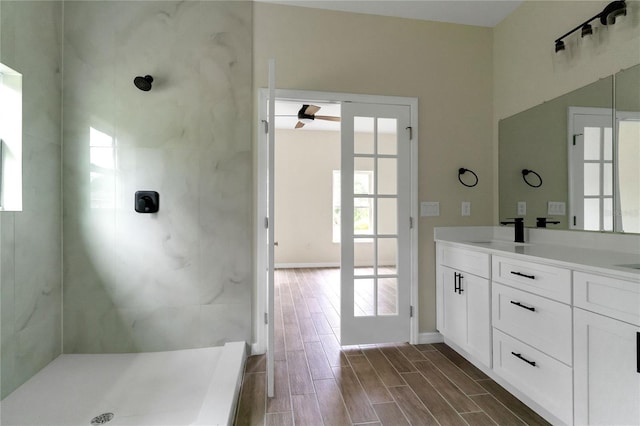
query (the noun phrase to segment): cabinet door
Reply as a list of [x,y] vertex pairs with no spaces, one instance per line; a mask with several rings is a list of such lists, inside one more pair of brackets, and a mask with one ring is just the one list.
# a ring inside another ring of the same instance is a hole
[[458,271],[446,267],[442,267],[441,272],[443,304],[443,330],[440,330],[443,335],[455,343],[464,348],[466,345],[467,319],[466,298],[465,292],[458,292]]
[[490,311],[490,301],[489,280],[463,273],[460,286],[466,294],[467,312],[467,332],[466,336],[467,350],[479,360],[489,367],[491,366],[491,334]]
[[640,381],[639,362],[640,328],[626,323],[576,308],[574,312],[574,370],[575,420],[576,424],[616,424],[635,425],[640,424]]

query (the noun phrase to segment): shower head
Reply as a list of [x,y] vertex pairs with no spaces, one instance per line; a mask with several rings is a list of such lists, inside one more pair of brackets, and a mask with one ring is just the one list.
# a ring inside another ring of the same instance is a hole
[[150,91],[152,87],[153,77],[149,75],[145,75],[144,77],[140,76],[135,77],[134,79],[134,83],[137,88],[143,91]]

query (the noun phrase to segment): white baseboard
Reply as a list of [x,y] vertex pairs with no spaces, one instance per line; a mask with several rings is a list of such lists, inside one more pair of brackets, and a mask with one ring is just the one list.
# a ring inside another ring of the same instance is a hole
[[319,263],[278,263],[274,265],[275,269],[285,269],[306,268],[340,268],[340,262],[321,262]]
[[255,342],[250,344],[250,348],[251,352],[250,355],[253,355],[264,354],[265,352],[264,348],[260,348],[260,345],[257,343]]
[[418,342],[419,344],[423,344],[440,343],[444,342],[444,338],[443,335],[438,332],[427,332],[425,333],[419,333],[418,338]]

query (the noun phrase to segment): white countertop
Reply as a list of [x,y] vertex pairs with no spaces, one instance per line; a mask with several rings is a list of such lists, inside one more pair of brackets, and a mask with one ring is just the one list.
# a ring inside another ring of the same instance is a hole
[[446,242],[469,247],[494,254],[515,257],[525,256],[537,258],[551,264],[587,271],[607,274],[640,282],[640,236],[591,233],[585,233],[578,231],[526,230],[524,244],[513,242],[513,227],[451,227],[447,228],[435,228],[434,239],[440,242]]

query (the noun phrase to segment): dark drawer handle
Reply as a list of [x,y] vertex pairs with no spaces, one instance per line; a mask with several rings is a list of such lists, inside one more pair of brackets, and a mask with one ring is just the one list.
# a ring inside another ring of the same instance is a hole
[[530,365],[535,367],[536,365],[536,363],[532,361],[530,361],[525,358],[519,353],[511,352],[514,356],[527,363]]
[[510,301],[510,303],[522,308],[526,309],[530,311],[535,312],[535,307],[531,307],[527,306],[524,305],[519,302],[515,301]]
[[535,279],[535,276],[533,275],[529,275],[521,273],[522,272],[511,271],[510,273],[514,275],[520,276],[523,277],[530,279]]

